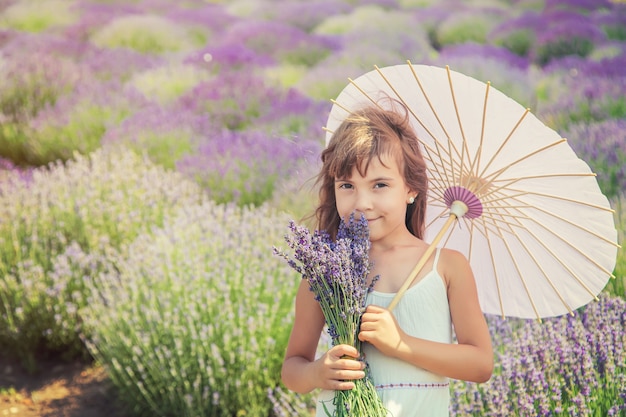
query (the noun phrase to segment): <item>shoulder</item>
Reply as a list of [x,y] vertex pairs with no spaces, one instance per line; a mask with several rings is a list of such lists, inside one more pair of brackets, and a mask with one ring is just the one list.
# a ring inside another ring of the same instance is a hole
[[466,257],[460,252],[456,250],[445,248],[441,248],[439,257],[438,268],[448,287],[452,285],[457,284],[461,281],[469,280],[473,280],[473,276],[470,265]]

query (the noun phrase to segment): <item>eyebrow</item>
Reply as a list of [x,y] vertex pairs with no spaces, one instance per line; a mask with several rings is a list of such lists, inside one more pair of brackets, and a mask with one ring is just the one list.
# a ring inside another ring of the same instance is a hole
[[[372,182],[379,182],[384,181],[389,182],[394,181],[394,178],[390,177],[378,177],[373,179],[369,181]],[[335,181],[335,183],[340,182],[348,182],[351,180],[347,178],[336,178]]]

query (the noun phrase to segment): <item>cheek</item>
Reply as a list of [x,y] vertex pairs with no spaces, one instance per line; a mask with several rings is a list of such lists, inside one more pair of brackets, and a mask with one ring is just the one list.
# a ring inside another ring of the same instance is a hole
[[343,218],[350,215],[352,211],[352,206],[347,199],[337,198],[336,199],[336,208],[339,215]]

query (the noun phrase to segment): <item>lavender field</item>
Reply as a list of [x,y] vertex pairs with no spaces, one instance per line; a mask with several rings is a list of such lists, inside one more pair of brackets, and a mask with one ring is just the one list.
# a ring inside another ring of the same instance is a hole
[[[410,62],[449,67],[490,84],[531,109],[545,124],[559,132],[597,175],[598,182],[613,206],[621,244],[626,230],[626,2],[617,0],[0,0],[0,353],[35,371],[43,358],[92,358],[105,366],[120,399],[135,416],[310,416],[313,396],[290,393],[280,385],[280,369],[293,315],[293,298],[300,277],[271,252],[273,245],[282,246],[289,220],[308,215],[316,200],[313,180],[325,139],[323,128],[332,102],[349,80],[374,68]],[[626,253],[620,248],[614,275],[599,299],[571,315],[538,322],[488,317],[495,348],[496,371],[487,384],[452,383],[451,416],[626,416]]]

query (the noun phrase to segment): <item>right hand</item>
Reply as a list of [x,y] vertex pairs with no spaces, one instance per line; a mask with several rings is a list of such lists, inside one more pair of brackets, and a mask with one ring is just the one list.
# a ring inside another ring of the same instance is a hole
[[357,349],[352,346],[343,344],[334,346],[321,357],[315,361],[316,373],[319,383],[320,388],[331,390],[349,390],[355,388],[354,380],[365,378],[365,363],[358,359],[359,355]]

